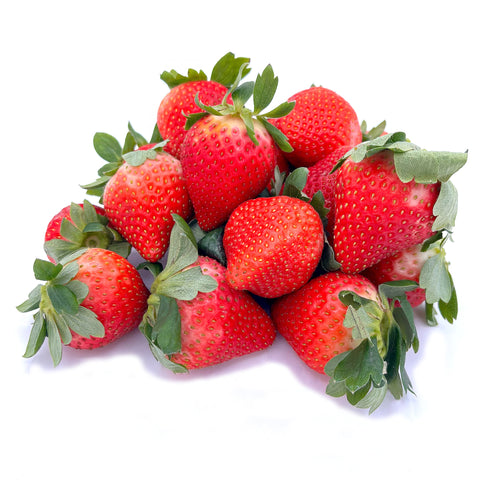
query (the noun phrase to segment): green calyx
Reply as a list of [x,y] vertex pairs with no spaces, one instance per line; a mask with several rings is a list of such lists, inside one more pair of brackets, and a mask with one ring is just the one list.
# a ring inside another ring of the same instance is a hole
[[125,258],[130,254],[131,246],[117,231],[108,225],[109,221],[107,217],[98,213],[90,202],[86,199],[83,203],[83,207],[73,202],[70,207],[70,215],[71,221],[64,218],[61,224],[60,233],[65,239],[53,239],[45,242],[44,249],[48,256],[56,262],[60,262],[67,256],[83,248],[101,248],[114,251]]
[[438,313],[433,305],[437,305],[440,315],[451,324],[458,316],[458,302],[453,278],[449,270],[449,264],[446,258],[445,243],[452,237],[448,232],[444,238],[442,230],[422,244],[422,252],[428,252],[429,256],[422,267],[419,280],[419,286],[425,290],[425,302],[426,320],[428,325],[434,326],[438,324],[436,317]]
[[[210,80],[222,84],[228,88],[232,86],[236,79],[240,71],[241,66],[250,62],[250,58],[242,57],[236,58],[233,53],[229,52],[220,58],[214,66],[210,76]],[[209,80],[208,76],[201,70],[188,69],[187,75],[182,75],[175,70],[165,71],[159,77],[167,84],[170,89],[182,84],[194,81],[204,81]],[[243,76],[247,75],[251,69],[245,68],[242,73]]]
[[[289,152],[293,150],[286,136],[267,120],[273,118],[280,118],[290,113],[296,102],[285,102],[266,113],[260,113],[269,106],[275,94],[278,84],[278,77],[275,77],[272,66],[268,65],[261,74],[257,75],[256,81],[240,83],[247,64],[243,64],[240,68],[237,78],[224,97],[220,105],[209,106],[201,102],[197,93],[194,101],[204,111],[188,115],[185,127],[188,130],[200,119],[207,115],[224,116],[230,115],[240,117],[244,123],[249,137],[255,145],[259,145],[255,134],[254,119],[260,122],[265,128],[282,151]],[[253,97],[253,110],[247,109],[246,104]],[[229,105],[228,100],[231,95],[233,103]]]
[[[157,124],[154,128],[149,142],[141,134],[134,130],[129,121],[128,128],[123,147],[118,140],[111,135],[106,133],[98,132],[94,135],[93,142],[94,148],[97,153],[106,163],[97,171],[98,177],[95,181],[80,186],[87,190],[87,194],[99,197],[102,204],[103,202],[103,193],[106,185],[110,179],[123,164],[126,160],[125,157],[136,151],[143,152],[147,152],[151,150],[136,150],[137,147],[143,147],[148,144],[154,144],[153,150],[164,146],[163,140],[158,130]],[[139,155],[146,155],[144,153]]]
[[406,292],[417,288],[417,283],[409,281],[388,282],[378,287],[380,302],[362,297],[351,291],[342,291],[338,297],[348,307],[343,326],[352,329],[352,338],[358,342],[357,347],[332,358],[325,367],[325,373],[331,377],[327,389],[327,394],[336,397],[345,395],[349,403],[360,408],[368,408],[371,414],[380,406],[389,390],[396,399],[400,398],[408,391],[412,392],[411,383],[405,369],[405,357],[408,350],[413,347],[414,351],[418,351],[418,338],[414,322],[413,311],[406,298]]
[[176,300],[193,300],[201,292],[210,292],[216,289],[218,285],[217,281],[208,275],[204,275],[199,266],[190,267],[198,258],[198,252],[196,240],[188,224],[179,215],[173,214],[175,223],[171,232],[169,251],[165,268],[161,268],[160,264],[146,265],[155,276],[148,301],[148,307],[140,325],[139,329],[148,341],[151,350],[156,360],[175,373],[187,373],[185,366],[171,361],[169,356],[181,351],[181,320]]
[[[24,313],[37,310],[33,316],[34,320],[24,357],[29,358],[36,354],[47,337],[50,353],[55,367],[60,363],[62,356],[62,345],[68,345],[72,339],[71,330],[84,337],[103,337],[105,333],[104,326],[92,311],[80,305],[88,294],[88,286],[82,282],[73,279],[79,271],[78,262],[72,261],[64,265],[56,264],[40,259],[36,259],[33,266],[35,278],[46,283],[37,285],[30,293],[27,300],[17,307],[19,311]],[[84,252],[77,252],[78,256]]]
[[418,183],[427,184],[441,183],[440,193],[432,211],[436,217],[432,230],[437,231],[453,228],[457,214],[458,198],[457,191],[450,180],[451,176],[464,166],[468,157],[468,152],[463,153],[435,151],[428,151],[421,148],[407,140],[405,133],[401,132],[397,132],[380,136],[371,140],[361,143],[345,154],[338,162],[332,171],[339,169],[348,158],[355,163],[359,163],[364,159],[386,150],[393,152],[393,156],[396,174],[403,183],[407,183],[413,180]]

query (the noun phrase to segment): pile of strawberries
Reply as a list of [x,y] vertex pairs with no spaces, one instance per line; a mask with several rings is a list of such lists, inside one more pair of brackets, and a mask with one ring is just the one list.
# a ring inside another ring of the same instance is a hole
[[[346,397],[352,405],[375,411],[389,390],[396,399],[413,388],[405,369],[406,351],[420,348],[415,323],[423,315],[427,324],[436,325],[438,315],[452,323],[457,315],[457,299],[444,248],[451,235],[457,209],[457,192],[450,179],[467,161],[467,153],[429,152],[409,141],[403,132],[386,133],[385,122],[369,131],[346,100],[333,91],[317,85],[298,92],[281,105],[270,108],[279,82],[270,65],[252,81],[245,80],[250,71],[249,59],[227,54],[218,61],[209,77],[202,71],[189,70],[186,77],[173,70],[160,75],[171,89],[159,104],[157,122],[149,141],[129,126],[123,145],[109,134],[96,133],[93,147],[104,161],[94,182],[83,186],[87,194],[98,198],[99,205],[70,203],[51,219],[44,238],[47,260],[35,259],[34,276],[41,282],[18,309],[22,312],[36,311],[25,357],[34,356],[47,338],[54,365],[61,361],[63,345],[88,350],[111,343],[135,328],[143,334],[155,358],[164,366],[177,373],[213,365],[272,346],[278,331],[309,367],[330,377],[327,394]],[[132,248],[145,260],[133,266]]]

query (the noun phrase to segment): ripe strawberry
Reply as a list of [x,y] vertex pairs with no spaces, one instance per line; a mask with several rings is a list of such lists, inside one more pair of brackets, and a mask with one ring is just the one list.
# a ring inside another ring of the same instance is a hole
[[207,293],[200,292],[193,300],[177,300],[181,321],[181,350],[170,357],[170,361],[183,365],[189,370],[217,364],[238,357],[264,349],[272,345],[275,337],[275,331],[272,321],[263,308],[246,292],[235,290],[226,282],[226,269],[215,260],[202,256],[191,266],[200,266],[204,275],[208,275],[217,280],[218,286],[214,291]]
[[343,322],[347,309],[338,296],[341,291],[346,290],[354,291],[359,295],[374,300],[378,300],[377,288],[367,279],[359,275],[350,275],[339,272],[331,272],[313,279],[300,289],[293,293],[274,301],[272,305],[271,314],[279,332],[308,366],[318,372],[323,374],[326,363],[334,356],[354,348],[359,342],[352,337],[352,329],[344,327]]
[[171,213],[176,213],[185,218],[190,217],[192,210],[181,165],[179,161],[165,152],[147,148],[138,150],[124,155],[125,162],[110,179],[104,189],[103,200],[106,213],[111,223],[121,234],[140,254],[145,259],[153,262],[157,261],[164,255],[168,248],[170,232],[173,226],[173,221]]
[[285,134],[289,142],[293,148],[292,152],[286,155],[289,162],[296,167],[304,166],[309,167],[321,161],[328,155],[338,148],[344,145],[356,145],[362,141],[362,134],[356,113],[350,104],[335,92],[323,87],[312,87],[297,93],[290,97],[289,101],[295,102],[295,106],[291,113],[281,118],[272,120],[272,124]]
[[45,250],[50,261],[55,263],[65,256],[85,247],[92,248],[102,248],[114,251],[127,258],[132,247],[110,225],[104,209],[85,200],[83,204],[77,204],[73,203],[63,208],[50,220],[45,233]]
[[244,290],[266,298],[274,298],[292,292],[306,283],[315,271],[321,257],[324,243],[323,226],[319,215],[310,204],[302,200],[282,195],[273,197],[251,199],[239,205],[232,213],[225,227],[223,242],[227,263],[227,280],[235,289]]
[[[243,201],[258,196],[267,186],[274,173],[278,152],[275,142],[284,150],[290,148],[284,137],[266,120],[272,116],[283,115],[292,108],[292,104],[283,104],[269,113],[260,115],[261,111],[269,104],[275,92],[278,80],[274,75],[272,69],[269,65],[254,83],[250,82],[240,85],[242,70],[232,90],[233,107],[228,105],[225,97],[221,105],[210,107],[197,102],[205,111],[201,114],[191,115],[187,124],[188,131],[181,148],[180,158],[183,167],[189,194],[199,226],[205,231],[209,231],[225,223],[232,211]],[[254,94],[254,112],[248,111],[243,104]]]
[[191,114],[200,112],[201,108],[195,103],[195,97],[198,93],[201,102],[210,106],[219,104],[222,100],[237,77],[240,66],[250,60],[246,58],[235,58],[232,53],[228,53],[218,61],[212,72],[210,80],[202,71],[198,72],[189,68],[188,76],[179,75],[176,71],[165,72],[160,76],[172,90],[162,99],[157,114],[157,126],[162,137],[170,141],[165,147],[165,151],[178,158],[180,153],[180,147],[186,133],[185,127],[186,117]]
[[123,257],[114,252],[98,248],[90,248],[83,253],[79,252],[77,258],[63,265],[37,259],[33,267],[36,279],[47,282],[43,285],[39,285],[29,294],[29,299],[17,308],[22,312],[26,312],[38,309],[25,355],[30,357],[37,353],[47,336],[51,355],[55,365],[60,362],[62,354],[62,344],[79,349],[94,349],[113,342],[138,326],[147,307],[148,291],[136,269]]
[[400,250],[422,242],[433,235],[435,231],[451,228],[455,221],[456,190],[447,179],[466,162],[466,154],[442,152],[428,152],[405,140],[403,132],[383,136],[360,145],[344,156],[339,165],[336,187],[334,238],[334,247],[336,258],[345,273],[358,273]]
[[226,269],[214,259],[198,255],[194,238],[189,227],[176,215],[176,222],[172,232],[172,239],[166,266],[164,270],[157,274],[152,285],[148,309],[139,328],[147,339],[155,358],[165,366],[177,373],[213,365],[267,348],[274,342],[275,330],[270,318],[248,293],[231,289],[226,280]]
[[[388,389],[399,399],[410,387],[410,382],[404,368],[405,354],[410,347],[419,348],[411,311],[405,311],[400,325],[392,312],[383,286],[378,289],[362,275],[331,272],[314,278],[298,290],[274,301],[271,308],[271,316],[279,332],[308,366],[319,373],[327,373],[331,378],[326,392],[333,396],[346,395],[350,403],[372,411],[380,405]],[[386,287],[389,295],[403,299],[405,290],[414,287],[410,286],[405,289],[394,287]]]

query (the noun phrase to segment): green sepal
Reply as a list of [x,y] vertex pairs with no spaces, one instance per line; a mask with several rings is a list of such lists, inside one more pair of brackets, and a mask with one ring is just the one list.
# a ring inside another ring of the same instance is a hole
[[445,303],[449,303],[452,293],[452,279],[448,270],[448,266],[445,259],[445,253],[443,249],[438,253],[427,259],[421,270],[419,281],[419,286],[425,290],[426,302],[432,304],[442,301]]
[[[278,80],[274,75],[271,65],[267,65],[262,74],[258,75],[255,83],[251,82],[241,83],[247,68],[248,63],[244,63],[240,67],[236,78],[219,105],[211,106],[201,103],[198,93],[195,97],[195,102],[203,112],[188,115],[185,127],[188,130],[199,120],[207,114],[219,116],[233,115],[242,119],[245,124],[250,139],[257,145],[258,141],[255,136],[253,120],[255,118],[263,125],[274,141],[282,151],[289,152],[293,150],[286,136],[277,128],[269,122],[267,118],[278,118],[287,114],[292,110],[295,102],[287,102],[265,114],[261,114],[262,110],[267,107],[273,98],[277,88]],[[254,111],[245,108],[245,103],[251,98],[253,93],[254,99]],[[228,104],[227,100],[231,95],[234,105]]]
[[240,57],[236,58],[234,54],[228,51],[215,65],[211,73],[210,79],[227,87],[228,88],[234,84],[241,70],[241,78],[244,78],[252,69],[243,66],[250,63],[250,58],[244,57]]
[[208,79],[206,74],[201,70],[188,69],[187,75],[180,74],[175,70],[173,69],[169,71],[164,71],[160,76],[161,80],[165,82],[170,89],[172,89],[175,87],[184,83],[195,81],[203,81]]
[[177,214],[171,214],[175,222],[171,232],[169,250],[165,266],[155,278],[152,284],[147,309],[139,328],[142,333],[148,341],[153,355],[160,363],[175,372],[185,372],[186,368],[171,361],[167,356],[180,351],[181,346],[181,320],[178,311],[177,300],[193,300],[201,292],[210,292],[218,288],[218,282],[210,276],[202,273],[201,266],[191,266],[198,258],[197,242],[194,234],[185,220]]
[[94,136],[93,141],[94,148],[98,155],[103,159],[109,163],[122,163],[122,147],[118,141],[112,135],[105,133],[101,132],[97,132]]
[[[128,131],[132,137],[135,144],[139,147],[141,147],[148,144],[149,142],[139,133],[134,129],[130,122],[128,122]],[[124,153],[126,152],[121,152]]]
[[35,355],[43,344],[45,339],[47,336],[46,324],[45,320],[43,316],[39,311],[33,315],[34,321],[30,334],[26,350],[23,356],[26,358],[30,358]]
[[361,122],[362,141],[369,141],[379,137],[384,133],[386,126],[386,122],[385,120],[381,122],[381,123],[374,127],[369,130],[367,128],[367,123],[364,121]]
[[88,200],[84,200],[83,205],[83,209],[79,204],[73,203],[70,206],[70,213],[71,221],[63,218],[61,224],[60,233],[65,239],[53,239],[45,242],[44,249],[48,256],[57,262],[61,262],[67,256],[83,248],[101,248],[114,251],[125,258],[131,253],[131,245],[114,229],[108,225],[109,219],[105,216],[97,213],[94,207]]
[[[81,281],[73,279],[78,271],[78,263],[54,264],[37,258],[34,263],[35,277],[46,282],[38,285],[30,292],[28,300],[17,307],[19,311],[24,312],[38,310],[33,314],[34,321],[24,357],[30,357],[36,354],[47,336],[51,356],[55,367],[62,360],[62,344],[68,345],[72,338],[71,330],[85,337],[103,337],[105,333],[104,326],[92,311],[80,305],[88,294],[88,286]],[[83,251],[78,251],[70,255],[72,263],[74,257],[81,255]]]
[[127,153],[122,156],[123,160],[130,165],[137,167],[143,165],[147,160],[156,158],[158,152],[163,150],[163,147],[168,143],[167,139],[157,144],[146,150],[137,150]]

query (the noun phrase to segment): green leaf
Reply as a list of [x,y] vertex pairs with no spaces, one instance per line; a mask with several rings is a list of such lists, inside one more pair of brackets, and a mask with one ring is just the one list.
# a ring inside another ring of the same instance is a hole
[[452,284],[451,279],[445,260],[443,252],[442,252],[427,259],[421,270],[419,281],[420,287],[425,289],[426,299],[427,302],[433,304],[441,300],[446,303],[449,303],[452,293]]
[[[66,285],[68,289],[72,291],[72,292],[75,296],[79,305],[83,302],[88,295],[89,289],[89,288],[84,282],[77,280],[72,280]],[[77,262],[72,262],[75,263]]]
[[378,288],[379,293],[382,298],[393,299],[403,296],[406,292],[415,290],[418,286],[417,282],[409,280],[400,280],[396,281],[392,281],[384,283],[379,285]]
[[247,111],[243,111],[240,115],[240,117],[243,121],[245,125],[247,133],[252,142],[256,145],[259,145],[258,139],[256,138],[254,124],[252,118],[251,113]]
[[397,174],[401,181],[407,183],[414,179],[418,183],[429,184],[439,182],[447,182],[452,175],[465,165],[468,156],[467,153],[440,152],[417,149],[394,154],[395,169]]
[[79,270],[79,266],[77,262],[71,262],[63,267],[63,268],[60,272],[52,282],[53,283],[61,285],[65,285],[73,279],[77,274]]
[[284,184],[283,193],[281,194],[288,196],[292,196],[296,198],[309,198],[302,193],[307,181],[309,170],[305,167],[300,167],[294,169],[286,178]]
[[208,115],[208,113],[206,112],[197,112],[199,113],[194,113],[190,114],[186,117],[185,130],[189,130],[193,125],[201,119]]
[[261,74],[258,74],[254,85],[253,96],[254,94],[254,114],[258,114],[268,106],[274,98],[278,85],[278,77],[275,77],[272,66],[268,65]]
[[57,325],[53,319],[46,317],[46,328],[50,353],[55,367],[60,363],[62,356],[62,344],[59,331]]
[[145,145],[148,144],[147,140],[140,134],[135,130],[133,128],[130,122],[128,122],[128,130],[129,132],[132,136],[136,144],[140,147]]
[[401,297],[397,297],[397,301],[400,303],[400,307],[394,307],[393,312],[393,316],[400,330],[402,338],[408,350],[413,345],[414,352],[418,352],[418,342],[419,342],[416,328],[414,320],[414,315],[412,306],[408,301],[405,294]]
[[72,242],[77,244],[81,244],[83,240],[83,235],[82,231],[78,229],[76,225],[75,225],[70,221],[66,218],[62,218],[60,229],[60,234],[66,239]]
[[373,386],[363,398],[356,403],[356,407],[361,408],[369,409],[369,414],[372,414],[382,403],[385,397],[388,390],[388,385],[386,383],[380,386]]
[[152,338],[152,327],[147,321],[143,320],[140,325],[139,328],[140,331],[148,341],[150,349],[155,359],[165,367],[175,373],[187,373],[188,369],[184,366],[170,360],[167,357],[164,353],[154,342]]
[[125,162],[132,166],[140,166],[144,164],[147,160],[152,159],[156,159],[157,153],[153,148],[146,150],[137,150],[124,154],[123,158]]
[[231,95],[236,111],[240,111],[245,105],[252,95],[254,91],[254,82],[245,82],[239,86],[239,87],[232,91]]
[[292,152],[293,148],[288,141],[288,137],[276,127],[269,122],[266,118],[260,116],[256,119],[262,123],[277,145],[283,152]]
[[36,354],[44,342],[47,333],[46,328],[46,323],[44,318],[41,312],[37,312],[34,316],[34,322],[29,338],[26,350],[23,356],[26,358],[30,358]]
[[338,364],[335,369],[332,376],[335,381],[345,381],[346,388],[353,393],[363,387],[371,381],[377,386],[382,385],[384,380],[383,373],[384,363],[378,351],[376,344],[376,338],[363,340],[355,349],[348,351]]
[[85,307],[80,306],[76,314],[72,315],[68,313],[64,313],[62,315],[70,329],[77,333],[79,335],[86,338],[94,337],[99,338],[103,338],[105,335],[105,329],[103,324],[98,319],[95,313]]
[[102,158],[108,162],[122,162],[122,148],[118,141],[112,136],[106,133],[99,132],[94,135],[93,142],[94,148],[98,155]]
[[202,70],[198,71],[193,69],[189,69],[187,75],[183,75],[172,69],[173,70],[168,71],[164,71],[160,76],[161,80],[162,80],[167,84],[170,89],[187,82],[194,81],[207,80],[207,76]]
[[21,304],[16,307],[19,312],[25,313],[39,308],[41,297],[42,285],[38,285],[28,294],[28,299]]
[[450,323],[453,323],[454,320],[456,320],[458,313],[458,303],[456,291],[453,280],[449,273],[450,278],[451,288],[451,296],[449,301],[445,302],[441,299],[439,300],[438,305],[439,310],[442,317]]
[[181,320],[177,302],[174,298],[159,295],[159,301],[156,307],[156,317],[154,325],[152,327],[152,338],[154,342],[162,351],[166,355],[174,354],[181,350]]
[[[239,75],[242,65],[248,64],[250,62],[250,58],[242,57],[235,58],[233,53],[229,52],[218,61],[213,68],[210,78],[211,80],[219,83],[227,87],[231,87]],[[242,78],[250,72],[250,68],[242,68]]]
[[34,275],[37,280],[45,281],[49,281],[54,279],[59,273],[62,269],[62,265],[58,264],[54,264],[48,261],[43,260],[39,259],[35,259],[33,268],[34,272]]
[[224,226],[222,226],[210,231],[203,236],[198,242],[198,248],[200,253],[216,260],[226,267],[227,261],[224,249],[223,242]]
[[181,300],[193,300],[198,294],[198,292],[210,292],[214,290],[218,287],[218,282],[213,278],[202,273],[201,267],[198,266],[189,268],[167,277],[163,279],[161,283],[155,284],[155,293]]
[[455,224],[458,207],[458,194],[456,189],[452,183],[450,181],[442,183],[439,195],[433,209],[433,213],[436,217],[432,227],[432,231],[439,231],[443,229],[451,230]]
[[281,104],[270,111],[261,115],[264,118],[280,118],[285,116],[289,114],[293,109],[295,105],[295,101],[289,101]]
[[124,144],[122,150],[122,155],[135,150],[137,144],[133,135],[129,132],[128,131],[125,137]]
[[157,123],[155,123],[154,127],[150,141],[150,143],[152,143],[156,144],[165,141],[159,131]]
[[46,291],[50,300],[52,305],[56,312],[61,313],[66,312],[64,313],[73,314],[77,313],[79,306],[77,299],[74,294],[70,289],[63,285],[47,284],[46,287]]

